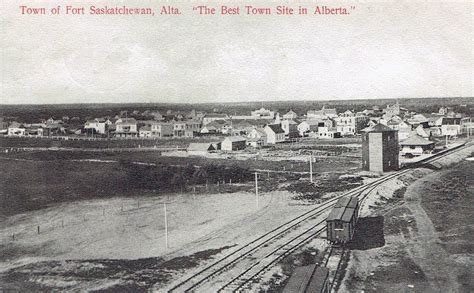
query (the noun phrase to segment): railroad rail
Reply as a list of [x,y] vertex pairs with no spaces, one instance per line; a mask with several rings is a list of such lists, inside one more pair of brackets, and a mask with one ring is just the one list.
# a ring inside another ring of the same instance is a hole
[[[371,192],[381,184],[407,173],[414,167],[419,167],[437,160],[450,154],[454,151],[458,151],[469,146],[464,144],[451,149],[446,150],[419,162],[408,168],[384,176],[370,183],[358,187],[333,198],[314,208],[273,229],[188,277],[184,280],[170,288],[168,292],[178,291],[191,292],[197,290],[218,276],[230,281],[218,281],[219,287],[216,291],[242,291],[251,282],[274,265],[326,230],[325,219],[313,224],[309,222],[331,209],[339,198],[346,196],[357,196],[362,205]],[[246,267],[237,274],[232,274],[231,270],[237,263],[242,264]],[[295,233],[296,228],[303,229],[303,232]],[[334,274],[338,274],[338,268]]]

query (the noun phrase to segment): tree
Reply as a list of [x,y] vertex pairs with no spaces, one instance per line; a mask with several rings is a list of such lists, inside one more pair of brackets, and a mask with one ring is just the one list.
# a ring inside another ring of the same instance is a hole
[[193,181],[196,183],[203,183],[207,181],[208,174],[206,166],[202,166],[197,168],[196,168],[193,174]]

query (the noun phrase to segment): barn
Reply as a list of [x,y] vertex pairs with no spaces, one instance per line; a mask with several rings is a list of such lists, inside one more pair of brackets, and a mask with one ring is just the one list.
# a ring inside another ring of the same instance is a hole
[[359,202],[357,197],[341,197],[337,202],[328,216],[326,220],[327,228],[327,238],[329,242],[336,243],[345,243],[351,240],[353,236],[355,230],[355,226],[358,219]]

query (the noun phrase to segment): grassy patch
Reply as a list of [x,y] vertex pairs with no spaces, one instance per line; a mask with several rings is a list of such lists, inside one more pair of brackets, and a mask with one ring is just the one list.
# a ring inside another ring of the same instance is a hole
[[349,190],[359,186],[363,184],[363,178],[359,176],[340,177],[338,174],[331,173],[333,174],[326,174],[323,176],[319,176],[315,179],[313,183],[306,181],[299,181],[287,187],[287,190],[291,192],[296,193],[295,199],[299,200],[314,201],[319,201],[323,195],[329,192],[336,192]]
[[[132,260],[110,259],[51,261],[34,263],[10,270],[0,277],[0,281],[16,285],[20,290],[24,288],[36,288],[42,290],[55,290],[74,289],[79,283],[85,283],[109,280],[118,281],[118,283],[109,288],[99,291],[110,292],[143,291],[149,290],[156,284],[164,284],[168,282],[172,279],[173,273],[198,266],[203,261],[214,258],[213,256],[233,246],[226,246],[218,249],[210,249],[187,256],[179,257],[165,261],[161,258],[148,258]],[[45,285],[43,280],[47,279],[50,285]],[[75,283],[67,283],[72,279]]]

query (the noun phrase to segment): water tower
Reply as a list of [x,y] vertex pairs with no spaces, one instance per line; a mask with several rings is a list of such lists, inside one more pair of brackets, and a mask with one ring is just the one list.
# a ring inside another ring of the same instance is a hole
[[364,129],[362,136],[362,166],[363,170],[382,173],[389,171],[398,170],[399,166],[399,148],[397,130],[394,130],[380,123],[374,126]]

